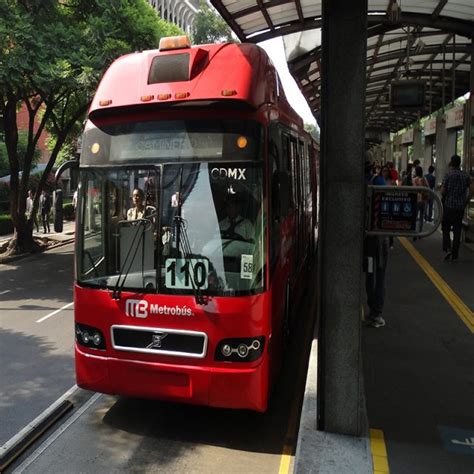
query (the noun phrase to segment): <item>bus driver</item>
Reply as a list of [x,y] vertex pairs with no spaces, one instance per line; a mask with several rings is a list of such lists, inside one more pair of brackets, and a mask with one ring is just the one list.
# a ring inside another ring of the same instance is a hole
[[220,231],[223,237],[224,238],[236,240],[243,240],[249,242],[254,242],[254,228],[249,219],[245,218],[240,215],[239,203],[235,197],[229,197],[226,201],[225,212],[226,210],[226,217],[219,222]]
[[155,212],[155,208],[152,206],[145,206],[145,195],[142,189],[138,188],[134,188],[132,195],[132,199],[134,206],[127,211],[127,220],[129,221],[146,218],[150,216]]

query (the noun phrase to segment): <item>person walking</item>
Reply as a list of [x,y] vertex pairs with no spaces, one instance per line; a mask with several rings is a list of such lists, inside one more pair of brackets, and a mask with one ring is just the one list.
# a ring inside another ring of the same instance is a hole
[[[425,212],[426,203],[429,197],[427,193],[421,192],[417,192],[417,210],[418,232],[422,232]],[[422,167],[418,165],[415,169],[415,176],[413,179],[413,186],[424,187],[429,188],[428,182],[424,177]],[[417,240],[417,237],[413,237],[413,240]]]
[[[386,185],[389,186],[396,186],[397,184],[398,173],[396,178],[394,178],[394,174],[391,173],[391,171],[389,163],[388,163],[382,167],[382,171],[381,175],[384,179]],[[394,248],[394,238],[392,234],[390,237],[389,235],[389,248],[392,249]]]
[[[431,164],[428,169],[428,173],[424,176],[427,182],[430,189],[434,191],[436,180],[434,174],[435,168]],[[433,222],[433,205],[434,199],[432,195],[430,195],[426,208],[425,217],[426,222]]]
[[413,167],[413,163],[408,163],[407,166],[406,170],[402,178],[402,185],[405,186],[412,186],[412,177]]
[[36,229],[37,232],[39,232],[39,228],[37,214],[35,213],[33,214],[34,195],[32,190],[28,190],[28,195],[26,203],[26,211],[27,219],[32,219],[33,224]]
[[40,197],[39,204],[40,211],[43,225],[44,233],[50,233],[50,225],[49,221],[51,208],[51,198],[48,192],[43,190]]
[[[470,188],[470,179],[468,174],[460,169],[461,159],[459,155],[453,155],[449,164],[450,170],[445,176],[442,183],[441,191],[444,210],[442,223],[443,241],[443,251],[447,253],[445,259],[448,261],[454,261],[458,259],[464,209],[472,196],[472,191]],[[452,243],[450,233],[453,229],[453,238]]]
[[[366,274],[366,284],[367,302],[369,309],[369,313],[366,319],[366,325],[371,327],[378,328],[385,326],[385,321],[382,315],[384,306],[385,290],[385,275],[388,258],[389,238],[382,236],[366,236],[364,243],[364,270]],[[372,165],[369,160],[365,162],[365,180],[367,185],[387,185],[382,175],[372,175]]]
[[390,175],[393,185],[398,185],[399,175],[397,171],[394,167],[394,166],[393,162],[390,161],[386,163],[389,170]]

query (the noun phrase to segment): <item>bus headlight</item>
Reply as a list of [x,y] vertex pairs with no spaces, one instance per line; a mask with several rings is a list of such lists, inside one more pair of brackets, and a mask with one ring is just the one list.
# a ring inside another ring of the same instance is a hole
[[98,331],[93,334],[92,340],[95,346],[99,346],[101,344],[102,340],[102,338]]
[[251,338],[237,338],[227,339],[220,341],[216,349],[215,356],[215,360],[219,361],[236,362],[251,362],[257,360],[262,355],[264,347],[265,337],[262,336]]
[[221,351],[222,353],[225,357],[229,357],[232,353],[232,347],[228,344],[224,344],[222,347]]
[[247,357],[247,356],[249,352],[249,347],[245,344],[239,344],[237,351],[238,355],[243,358]]
[[97,328],[77,323],[76,322],[75,329],[76,341],[79,345],[95,349],[99,349],[104,350],[106,349],[105,341],[102,332]]

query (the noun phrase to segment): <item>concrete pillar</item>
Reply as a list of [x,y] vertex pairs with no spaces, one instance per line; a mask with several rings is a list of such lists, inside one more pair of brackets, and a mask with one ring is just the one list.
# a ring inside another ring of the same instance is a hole
[[408,159],[408,144],[402,144],[401,147],[401,169],[402,171],[407,169]]
[[392,155],[394,163],[395,168],[395,170],[396,168],[400,175],[402,170],[401,161],[401,136],[399,135],[395,135],[393,140],[393,144],[392,146],[393,148]]
[[446,140],[445,155],[446,163],[449,164],[450,159],[452,155],[456,153],[456,128],[451,128],[446,130]]
[[382,151],[380,146],[378,145],[376,146],[375,146],[373,150],[374,150],[374,158],[380,162],[378,163],[382,163],[383,159]]
[[470,89],[471,93],[469,98],[464,107],[464,147],[463,154],[464,168],[466,172],[474,171],[474,37],[471,41],[471,57],[470,80]]
[[385,154],[385,158],[386,162],[393,162],[392,143],[388,140],[382,145],[384,146]]
[[446,128],[446,121],[444,113],[437,116],[436,123],[436,183],[441,185],[442,180],[448,169],[449,158],[447,158],[446,153],[446,141],[447,137]]
[[424,167],[424,155],[422,147],[422,136],[421,129],[418,124],[414,127],[413,136],[413,162],[415,159],[419,159],[421,163],[422,167]]
[[428,167],[432,164],[432,148],[433,148],[431,135],[425,138],[424,148],[423,152],[424,158],[423,164],[424,162],[424,171],[426,171]]
[[[320,337],[319,341],[318,382],[318,428],[327,431],[352,435],[360,435],[362,430],[360,415],[361,393],[360,315],[362,283],[362,257],[365,205],[364,161],[365,157],[365,132],[364,123],[366,75],[367,0],[322,0],[322,78],[321,177],[321,208],[320,247],[318,267]],[[347,77],[351,77],[351,87],[347,87]]]

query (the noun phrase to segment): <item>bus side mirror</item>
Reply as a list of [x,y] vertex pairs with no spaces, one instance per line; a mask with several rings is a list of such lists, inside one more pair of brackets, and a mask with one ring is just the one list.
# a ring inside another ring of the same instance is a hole
[[79,166],[79,161],[77,160],[70,160],[60,165],[55,174],[55,182],[56,188],[58,187],[58,183],[61,176],[67,169],[75,169],[77,170]]

